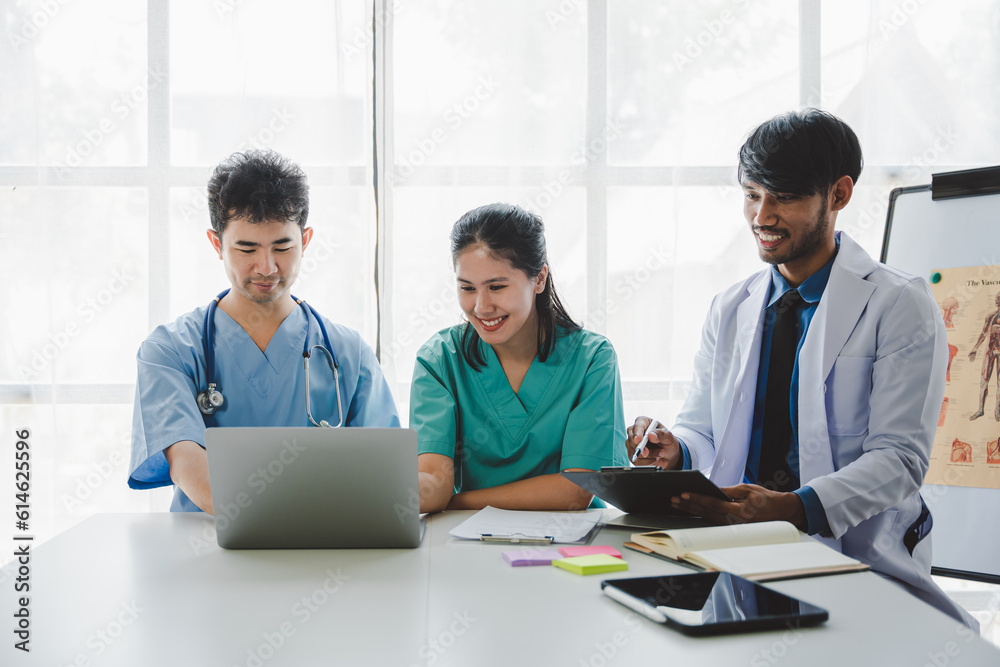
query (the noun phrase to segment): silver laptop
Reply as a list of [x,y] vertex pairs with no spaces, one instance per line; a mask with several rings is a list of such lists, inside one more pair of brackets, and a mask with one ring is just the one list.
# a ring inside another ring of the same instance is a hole
[[418,547],[423,533],[419,505],[416,432],[408,428],[231,427],[206,429],[206,446],[218,544],[225,549],[377,548]]

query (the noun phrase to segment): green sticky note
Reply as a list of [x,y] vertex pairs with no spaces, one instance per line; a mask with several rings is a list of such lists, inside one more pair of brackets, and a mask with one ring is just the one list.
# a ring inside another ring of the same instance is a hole
[[605,554],[595,554],[591,555],[581,556],[553,560],[552,565],[580,575],[588,575],[627,570],[629,564],[622,559]]

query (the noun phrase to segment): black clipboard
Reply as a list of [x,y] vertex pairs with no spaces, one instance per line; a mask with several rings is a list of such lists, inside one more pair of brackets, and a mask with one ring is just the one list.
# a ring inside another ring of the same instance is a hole
[[696,493],[729,501],[728,497],[698,470],[665,470],[653,467],[634,467],[630,468],[604,468],[600,471],[563,471],[562,475],[582,488],[608,503],[628,513],[655,515],[692,516],[687,512],[671,507],[670,499],[684,492]]

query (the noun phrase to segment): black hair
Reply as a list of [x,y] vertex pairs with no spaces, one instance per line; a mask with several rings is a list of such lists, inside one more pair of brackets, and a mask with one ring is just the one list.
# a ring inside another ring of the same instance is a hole
[[[507,262],[530,278],[536,278],[548,262],[543,223],[540,217],[512,204],[494,203],[477,208],[464,214],[454,225],[450,235],[453,264],[461,253],[473,246],[480,245],[485,247],[491,255]],[[558,297],[550,269],[543,292],[535,295],[535,305],[538,317],[537,354],[540,361],[545,362],[554,347],[558,327],[568,331],[581,330],[581,325],[572,320]],[[460,346],[462,355],[474,370],[481,370],[486,364],[479,334],[468,321],[463,327]]]
[[208,183],[208,199],[211,224],[216,233],[221,236],[229,221],[238,218],[245,218],[251,223],[274,222],[295,222],[304,230],[309,210],[309,188],[305,173],[296,165],[276,152],[268,150],[250,150],[244,153],[234,153],[216,167]]
[[750,135],[739,151],[738,182],[753,181],[771,192],[802,195],[825,194],[834,183],[846,174],[856,184],[863,167],[863,157],[859,141],[855,133],[845,122],[828,112],[813,108],[778,115],[757,127]]

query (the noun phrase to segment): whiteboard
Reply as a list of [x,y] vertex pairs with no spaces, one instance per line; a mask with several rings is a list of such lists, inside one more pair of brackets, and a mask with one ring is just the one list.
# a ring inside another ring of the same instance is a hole
[[[933,200],[931,185],[894,189],[891,194],[881,259],[890,266],[927,279],[934,269],[1000,264],[1000,194],[993,193],[985,195]],[[933,573],[1000,583],[1000,490],[937,485],[925,485],[922,494],[933,515],[932,543],[933,551]]]

